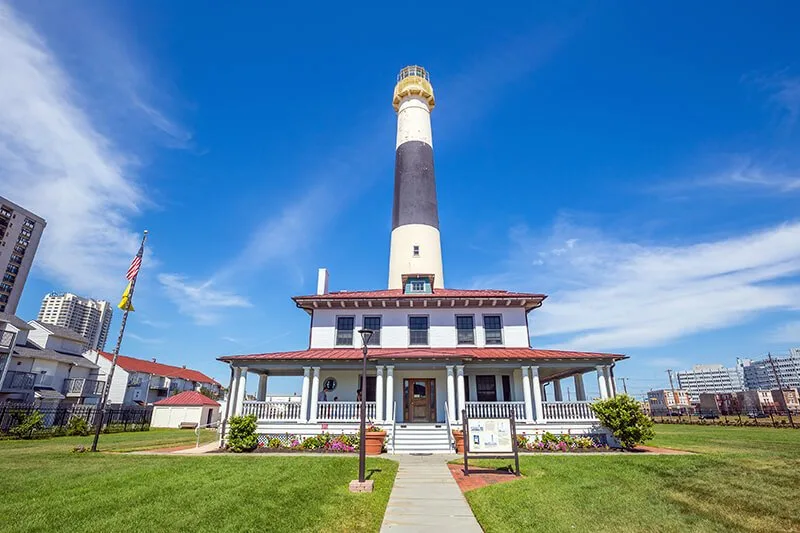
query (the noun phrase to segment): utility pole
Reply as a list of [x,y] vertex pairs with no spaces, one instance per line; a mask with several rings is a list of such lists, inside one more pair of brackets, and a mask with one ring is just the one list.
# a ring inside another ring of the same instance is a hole
[[627,386],[627,380],[631,379],[627,377],[621,377],[619,378],[623,383],[624,394],[628,395]]
[[668,373],[671,391],[674,393],[675,390],[672,375],[672,371],[671,369],[667,369],[666,372]]
[[782,406],[788,415],[788,419],[792,428],[795,427],[793,419],[791,412],[788,408],[782,384],[770,351],[768,354],[768,359],[772,368],[775,379],[777,383]]

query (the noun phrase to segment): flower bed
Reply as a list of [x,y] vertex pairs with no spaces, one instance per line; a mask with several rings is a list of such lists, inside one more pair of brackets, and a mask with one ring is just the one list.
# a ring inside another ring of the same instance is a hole
[[335,435],[327,433],[320,434],[303,438],[295,435],[286,434],[282,435],[265,435],[258,438],[257,452],[307,452],[330,453],[351,453],[358,450],[359,440],[358,436],[345,434]]
[[530,437],[525,434],[517,435],[517,444],[520,452],[557,453],[583,453],[617,451],[620,449],[612,448],[602,442],[597,438],[589,435],[575,436],[565,434],[557,435],[546,432],[540,436],[536,436]]

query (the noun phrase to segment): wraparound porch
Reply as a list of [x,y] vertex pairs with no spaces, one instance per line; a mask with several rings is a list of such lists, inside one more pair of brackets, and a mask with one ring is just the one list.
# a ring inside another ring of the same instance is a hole
[[[464,411],[471,417],[507,417],[513,415],[522,425],[562,425],[566,423],[595,423],[596,419],[590,408],[584,385],[584,375],[591,372],[597,380],[600,399],[615,395],[611,364],[578,365],[568,361],[534,365],[505,362],[484,363],[380,361],[367,370],[367,419],[373,423],[384,424],[421,422],[459,424]],[[360,403],[357,398],[361,372],[358,364],[319,361],[319,365],[299,366],[261,362],[247,366],[234,366],[231,393],[227,415],[255,414],[260,425],[323,425],[358,422],[360,415]],[[269,376],[302,376],[301,396],[285,401],[266,401]],[[258,375],[256,401],[244,401],[248,375]]]

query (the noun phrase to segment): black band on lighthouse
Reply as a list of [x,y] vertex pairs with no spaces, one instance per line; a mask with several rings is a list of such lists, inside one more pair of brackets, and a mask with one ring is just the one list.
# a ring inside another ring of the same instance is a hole
[[439,225],[432,147],[427,143],[420,141],[407,141],[396,148],[395,180],[392,229],[408,224],[423,224],[432,226],[438,229]]

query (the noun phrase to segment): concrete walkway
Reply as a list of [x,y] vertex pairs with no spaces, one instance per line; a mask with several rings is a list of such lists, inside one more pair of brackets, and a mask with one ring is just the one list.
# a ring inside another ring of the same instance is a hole
[[459,456],[435,454],[426,456],[398,455],[389,457],[400,464],[381,529],[382,532],[415,532],[435,530],[439,533],[449,532],[478,533],[483,532],[447,466],[447,462]]

